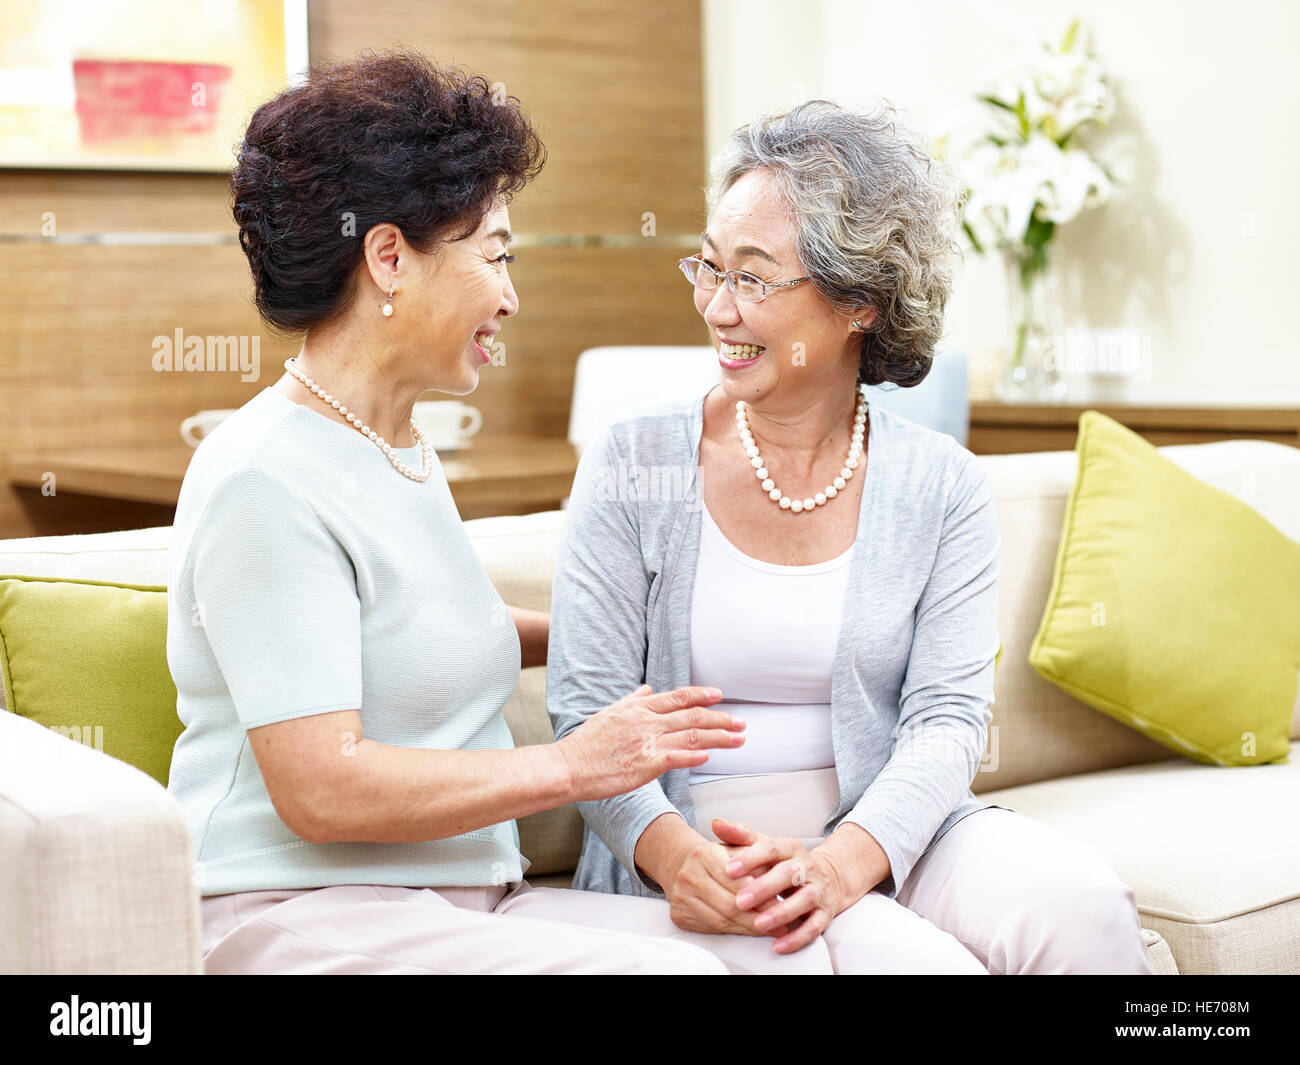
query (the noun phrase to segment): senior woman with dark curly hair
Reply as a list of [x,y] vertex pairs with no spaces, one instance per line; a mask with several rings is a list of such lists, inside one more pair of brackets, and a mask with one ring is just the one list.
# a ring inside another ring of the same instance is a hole
[[[958,204],[953,176],[885,105],[863,115],[817,100],[736,130],[716,161],[702,252],[681,261],[721,363],[722,382],[694,401],[660,407],[610,425],[584,451],[570,501],[570,524],[555,572],[547,699],[559,738],[569,737],[616,693],[636,683],[715,685],[748,726],[744,748],[714,752],[707,766],[673,771],[625,796],[579,803],[588,827],[575,887],[668,900],[644,931],[670,935],[667,925],[718,937],[717,954],[730,961],[733,940],[765,936],[775,954],[809,953],[834,973],[1150,973],[1132,893],[1096,851],[1048,826],[975,797],[970,788],[986,743],[995,673],[999,534],[991,489],[978,461],[952,438],[870,405],[864,385],[919,385],[930,369],[952,283]],[[653,472],[655,482],[628,484],[627,470]]]
[[[697,687],[658,692],[634,685],[560,743],[514,749],[501,709],[524,667],[546,662],[548,615],[505,607],[466,537],[438,460],[411,418],[413,403],[427,389],[462,395],[474,389],[493,336],[519,307],[508,273],[509,198],[541,168],[544,149],[514,98],[496,100],[487,82],[400,51],[319,69],[254,112],[232,177],[233,209],[260,313],[272,327],[306,334],[286,373],[214,430],[195,453],[181,489],[170,556],[168,654],[184,730],[173,751],[169,789],[185,810],[196,852],[207,973],[476,972],[728,972],[714,954],[693,943],[588,927],[562,913],[563,891],[530,903],[514,818],[570,802],[612,797],[743,741],[743,723],[712,707],[721,693]],[[610,898],[599,910],[606,925],[640,913],[644,900]]]

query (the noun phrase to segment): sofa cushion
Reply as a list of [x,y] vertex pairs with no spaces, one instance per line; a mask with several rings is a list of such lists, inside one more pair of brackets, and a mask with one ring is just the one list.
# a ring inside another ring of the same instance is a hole
[[[168,569],[168,549],[173,535],[170,525],[144,529],[102,533],[20,538],[0,541],[0,573],[9,574],[95,580],[149,586],[165,586]],[[5,709],[4,692],[0,688],[0,710]]]
[[[997,676],[996,697],[985,760],[970,787],[978,795],[1000,788],[1119,766],[1177,758],[1173,751],[1083,703],[1039,675],[1028,662],[1028,653],[1048,598],[1065,510],[1078,471],[1076,451],[978,456],[988,474],[997,505],[1002,542],[998,613],[999,636],[1005,651]],[[1300,449],[1269,441],[1236,440],[1160,447],[1158,452],[1197,478],[1241,499],[1293,540],[1300,539]],[[1300,692],[1292,711],[1290,738],[1300,738]]]
[[1095,848],[1134,891],[1142,926],[1160,933],[1182,974],[1300,974],[1300,772],[1300,743],[1293,743],[1291,762],[1246,768],[1210,766],[1181,759],[1101,771],[983,793],[980,797],[1051,825]]
[[482,518],[464,522],[464,529],[478,557],[497,590],[507,604],[527,609],[550,611],[553,571],[566,517],[565,511],[555,510],[525,515]]
[[1300,665],[1300,547],[1245,503],[1193,477],[1127,427],[1093,409],[1080,416],[1077,442],[1078,470],[1062,530],[1052,584],[1038,632],[1028,654],[1030,663],[1041,675],[1089,705],[1193,760],[1220,765],[1254,765],[1286,759]]
[[166,659],[167,595],[162,588],[20,576],[0,578],[0,666],[8,711],[57,731],[141,769],[165,786],[168,782],[172,749],[184,726],[176,715],[177,694]]
[[80,534],[24,538],[0,541],[0,573],[103,581],[146,586],[165,586],[168,578],[168,554],[173,532],[171,525],[104,533]]

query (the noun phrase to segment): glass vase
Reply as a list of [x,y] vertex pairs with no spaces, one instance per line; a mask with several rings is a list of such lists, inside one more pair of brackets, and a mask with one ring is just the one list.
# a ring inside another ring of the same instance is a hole
[[1063,399],[1066,384],[1061,365],[1061,339],[1057,323],[1056,279],[1047,268],[1022,255],[1007,252],[1004,256],[1008,299],[1008,338],[1003,366],[997,380],[996,392],[1000,399],[1009,402],[1054,402]]

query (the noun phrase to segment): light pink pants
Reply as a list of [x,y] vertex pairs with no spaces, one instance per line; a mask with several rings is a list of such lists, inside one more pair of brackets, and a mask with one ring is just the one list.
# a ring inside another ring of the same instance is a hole
[[[895,900],[875,890],[837,916],[823,935],[793,956],[772,953],[772,937],[691,933],[674,926],[664,900],[518,885],[436,888],[357,885],[243,892],[202,898],[206,973],[875,973],[1151,973],[1132,892],[1094,849],[1047,825],[1006,810],[988,809],[963,817],[915,866]],[[820,826],[839,798],[833,770],[709,781],[691,789],[702,832],[712,839],[711,818],[723,815],[774,835],[800,837],[809,847],[820,841]]]

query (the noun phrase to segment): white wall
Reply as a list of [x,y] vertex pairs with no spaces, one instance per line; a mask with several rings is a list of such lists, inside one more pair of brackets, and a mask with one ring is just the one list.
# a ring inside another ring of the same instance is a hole
[[[1133,184],[1127,194],[1059,229],[1053,244],[1063,329],[1134,328],[1150,356],[1150,380],[1125,384],[1118,395],[1157,402],[1300,404],[1300,351],[1290,313],[1300,301],[1296,248],[1300,247],[1299,149],[1300,82],[1294,64],[1300,7],[1285,0],[1241,0],[1229,6],[1159,0],[1094,0],[1085,6],[1053,0],[1008,0],[976,8],[950,0],[910,0],[906,3],[842,0],[705,0],[706,146],[711,157],[732,129],[762,112],[785,110],[799,98],[822,96],[859,107],[887,97],[906,118],[926,130],[978,90],[1007,60],[1059,35],[1075,14],[1090,28],[1119,100],[1112,128],[1134,141]],[[969,352],[977,389],[996,372],[1007,325],[1001,266],[969,253],[949,309],[946,344]],[[1079,399],[1111,394],[1074,392]]]

